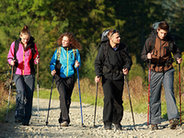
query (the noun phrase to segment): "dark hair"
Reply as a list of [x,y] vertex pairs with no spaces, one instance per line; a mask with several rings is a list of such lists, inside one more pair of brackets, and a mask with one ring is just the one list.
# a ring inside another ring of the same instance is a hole
[[161,21],[158,26],[158,29],[162,29],[166,31],[169,31],[169,26],[167,22],[165,21]]
[[72,33],[68,32],[65,33],[64,33],[58,38],[57,42],[59,46],[62,45],[62,40],[64,36],[67,36],[69,39],[69,43],[70,43],[69,47],[72,48],[81,50],[79,49],[81,49],[81,45],[80,44],[77,40]]
[[26,34],[30,35],[30,33],[29,29],[27,25],[25,25],[22,30],[21,29],[20,35],[25,34]]
[[114,29],[113,29],[109,30],[109,31],[107,35],[109,37],[111,37],[113,34],[118,33],[119,33],[119,31]]

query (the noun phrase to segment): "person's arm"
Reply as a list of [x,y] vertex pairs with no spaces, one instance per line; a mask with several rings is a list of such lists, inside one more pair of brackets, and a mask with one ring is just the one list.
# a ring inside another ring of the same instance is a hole
[[129,54],[127,46],[125,46],[124,51],[124,55],[123,59],[125,63],[125,65],[123,67],[123,71],[126,75],[126,72],[128,75],[128,71],[131,69],[132,64],[132,60]]
[[102,72],[103,66],[103,57],[104,55],[103,50],[103,46],[100,46],[98,53],[95,60],[95,68],[96,76],[101,77],[103,74],[103,70]]
[[75,65],[74,66],[75,68],[80,67],[81,63],[81,61],[80,54],[78,49],[76,49],[76,54]]
[[178,64],[181,64],[182,60],[181,55],[181,53],[179,49],[176,45],[175,42],[172,42],[170,45],[171,52],[172,52],[175,59],[175,62],[176,60]]
[[143,49],[141,53],[141,59],[146,62],[146,60],[147,62],[149,58],[150,60],[151,49],[149,45],[150,41],[150,39],[148,38],[145,43]]
[[13,42],[10,47],[10,48],[7,58],[9,64],[13,66],[15,65],[14,54],[14,52],[15,42]]
[[50,66],[51,74],[54,76],[56,72],[55,68],[57,57],[57,49],[56,49],[51,59]]
[[39,63],[39,55],[38,50],[36,44],[34,45],[35,51],[35,53],[33,59],[34,59],[34,63],[37,64]]

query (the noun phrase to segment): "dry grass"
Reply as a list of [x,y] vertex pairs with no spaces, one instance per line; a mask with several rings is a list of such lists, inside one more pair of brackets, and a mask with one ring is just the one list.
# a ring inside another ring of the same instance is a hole
[[0,108],[3,106],[6,100],[4,100],[8,98],[8,92],[4,87],[4,85],[1,81],[0,86]]
[[[7,89],[5,89],[5,84],[1,82],[0,83],[0,121],[3,121],[6,113],[8,100],[8,94],[9,94]],[[13,107],[14,108],[15,101],[13,96],[11,96],[10,99],[10,107],[9,105],[10,111]]]

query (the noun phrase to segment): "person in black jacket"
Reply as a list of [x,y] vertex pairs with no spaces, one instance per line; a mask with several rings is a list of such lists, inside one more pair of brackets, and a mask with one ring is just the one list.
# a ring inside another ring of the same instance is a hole
[[170,129],[175,129],[178,124],[178,122],[179,116],[173,89],[174,77],[174,71],[175,71],[172,64],[173,60],[172,55],[172,53],[174,57],[178,64],[181,64],[182,60],[180,51],[179,50],[171,36],[171,35],[168,34],[169,28],[169,26],[166,21],[162,21],[158,24],[158,28],[152,32],[146,41],[142,51],[141,58],[145,61],[149,61],[149,62],[151,70],[150,78],[151,76],[150,87],[150,117],[151,129],[153,130],[157,130],[158,128],[158,124],[160,124],[161,120],[161,90],[162,82],[164,87],[165,93],[165,97],[167,105],[167,113],[170,124]]
[[98,54],[95,61],[95,70],[96,74],[95,81],[97,84],[100,80],[100,78],[102,78],[102,82],[104,95],[104,103],[103,116],[104,128],[109,131],[112,127],[112,122],[117,130],[121,130],[121,125],[120,123],[122,119],[123,115],[123,108],[122,103],[123,103],[122,99],[124,80],[124,75],[127,75],[129,71],[132,64],[131,58],[130,57],[127,51],[127,47],[122,43],[120,43],[120,36],[119,31],[115,30],[109,30],[109,31],[107,35],[109,40],[106,42],[102,43],[98,52]]

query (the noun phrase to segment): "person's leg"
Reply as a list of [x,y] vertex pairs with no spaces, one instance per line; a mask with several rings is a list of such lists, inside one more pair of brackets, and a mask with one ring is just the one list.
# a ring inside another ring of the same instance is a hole
[[121,130],[121,125],[120,123],[122,119],[123,115],[123,107],[122,103],[123,105],[122,96],[123,92],[124,80],[119,80],[117,81],[113,81],[113,91],[114,89],[113,95],[114,99],[113,100],[113,112],[112,123],[114,123],[115,127],[115,129],[120,130]]
[[112,96],[113,91],[112,84],[111,80],[108,80],[103,78],[102,82],[104,95],[104,104],[103,113],[103,117],[104,125],[105,129],[111,129],[113,110],[113,94]]
[[[168,71],[164,74],[163,85],[164,83],[165,96],[167,107],[167,111],[168,119],[170,120],[177,119],[177,120],[179,119],[179,115],[178,110],[176,105],[176,101],[175,99],[173,86],[174,78],[174,69],[172,69]],[[176,125],[178,124],[174,124]],[[177,126],[173,126],[175,127]]]
[[23,76],[14,74],[14,80],[16,87],[16,93],[17,91],[16,98],[16,102],[15,117],[15,122],[22,122],[24,118],[25,113],[24,108],[24,93],[25,89],[24,85],[25,87]]
[[65,82],[64,84],[65,79],[58,77],[60,76],[55,75],[56,86],[60,95],[59,97],[60,103],[60,107],[61,111],[59,121],[59,123],[61,123],[65,121],[69,121],[69,119],[67,107],[66,93],[66,89]]
[[28,125],[32,114],[32,110],[33,94],[35,86],[35,79],[34,75],[24,75],[26,76],[22,76],[24,77],[25,87],[25,114],[24,123],[23,121],[24,125]]
[[67,85],[66,90],[67,90],[66,94],[67,106],[68,116],[69,118],[68,123],[70,123],[69,110],[71,102],[71,98],[74,86],[74,76],[67,78],[66,81],[66,87]]
[[122,99],[123,89],[124,84],[123,80],[118,80],[120,81],[113,81],[113,91],[114,89],[113,94],[113,102],[114,100],[113,105],[113,117],[112,121],[113,120],[112,122],[115,124],[120,124],[121,121],[123,116],[123,108],[122,103],[123,103]]
[[160,101],[161,95],[161,89],[163,77],[163,73],[153,72],[151,72],[151,76],[150,89],[150,123],[153,125],[162,123],[161,122],[161,99]]

